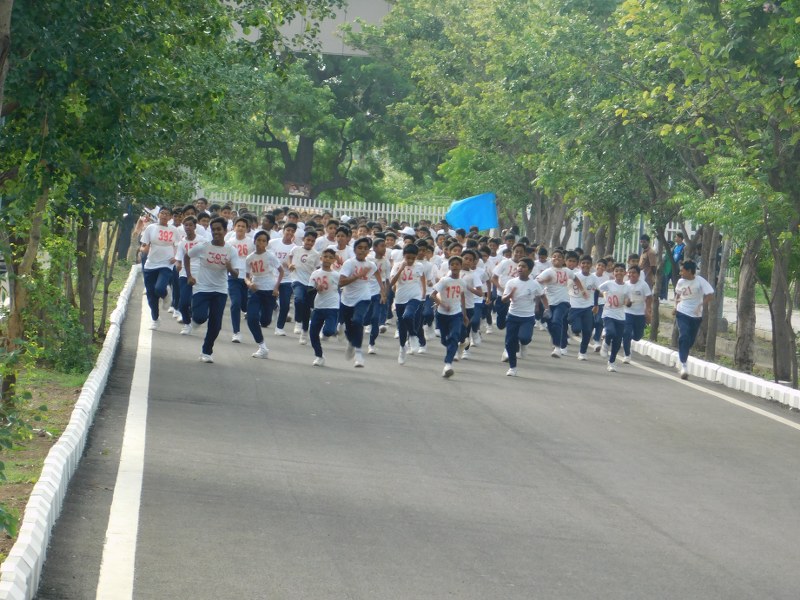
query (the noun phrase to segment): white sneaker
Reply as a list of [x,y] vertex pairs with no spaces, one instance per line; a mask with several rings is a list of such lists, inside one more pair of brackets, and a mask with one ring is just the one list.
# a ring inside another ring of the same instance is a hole
[[682,380],[688,380],[689,375],[688,368],[686,364],[682,364],[680,368],[680,376]]
[[199,358],[199,361],[206,363],[213,363],[214,361],[212,356],[207,354],[201,354]]
[[426,354],[427,352],[427,346],[421,346],[417,349],[416,354],[420,355],[421,354]]
[[284,329],[275,327],[277,328],[274,331],[274,335],[277,336],[285,336],[287,335]]
[[399,339],[399,330],[396,330],[393,337],[395,338],[393,339]]
[[441,337],[441,333],[439,329],[435,329],[434,332],[434,337]]
[[507,352],[505,349],[502,353],[501,358],[501,362],[505,363],[509,361],[509,357]]
[[366,333],[371,333],[372,327],[371,325],[365,325],[363,330],[365,334]]
[[253,352],[252,357],[257,358],[265,359],[268,358],[269,350],[265,347],[267,346],[259,346],[258,350],[254,353]]
[[548,328],[546,326],[545,324],[540,322],[537,326],[539,330],[544,331]]
[[157,320],[152,321],[151,325],[149,327],[150,330],[158,330],[160,326],[160,320],[157,319]]
[[350,343],[348,343],[345,352],[345,357],[347,360],[351,360],[354,358],[356,350],[355,349]]
[[527,355],[527,345],[525,344],[520,344],[520,347],[519,358],[525,358]]
[[600,350],[600,344],[596,343],[597,342],[592,342],[591,346],[590,344],[591,349],[595,352],[599,352]]
[[239,333],[233,333],[231,341],[233,342],[231,343],[241,343],[241,334]]
[[434,337],[436,337],[435,332],[433,326],[427,326],[425,330],[425,335],[427,339],[431,339]]
[[174,314],[175,310],[171,305],[167,310],[168,313],[170,314]]
[[182,335],[190,335],[192,332],[193,327],[192,324],[185,324],[181,330],[180,333]]
[[631,362],[631,356],[629,355],[625,355],[622,360],[622,363],[626,364],[630,364]]
[[560,354],[563,356],[567,356],[568,354],[568,349],[566,348],[561,348],[560,350]]
[[409,336],[410,349],[412,353],[416,353],[420,347],[418,338],[415,336]]
[[509,368],[506,373],[506,376],[515,377],[517,376],[517,369],[515,368]]
[[584,353],[578,353],[577,360],[580,361],[587,361],[587,355]]
[[293,333],[296,335],[300,334],[302,331],[302,329],[301,324],[297,323],[296,323],[293,329]]
[[324,357],[317,357],[312,361],[312,366],[317,366],[321,367],[325,365],[325,361]]
[[475,346],[479,346],[482,342],[482,340],[481,336],[479,332],[474,332],[472,335],[472,342]]
[[362,351],[360,349],[356,349],[355,351],[354,362],[354,367],[358,368],[360,367],[364,367],[364,359]]
[[490,335],[493,333],[493,329],[491,325],[487,325],[485,329],[485,335]]
[[306,332],[305,332],[301,331],[298,343],[301,345],[307,345],[308,340],[308,336]]
[[406,360],[406,349],[402,346],[399,351],[398,358],[398,363],[402,365],[405,364]]
[[452,366],[452,364],[446,363],[444,367],[442,375],[444,378],[448,378],[452,376],[454,374],[454,370]]
[[560,348],[556,347],[554,347],[551,353],[551,357],[558,358],[562,357],[561,356],[561,352]]
[[368,354],[377,354],[376,349],[374,345],[368,345]]
[[613,363],[611,363],[609,362],[607,366],[607,371],[610,372],[616,372],[617,370]]
[[603,342],[600,349],[600,353],[601,357],[606,358],[610,357],[609,356],[609,347],[604,343]]
[[173,315],[176,320],[181,322],[185,319],[184,318],[182,314],[179,310],[174,310]]
[[471,356],[469,351],[468,349],[464,349],[461,354],[461,360],[468,360],[470,357]]

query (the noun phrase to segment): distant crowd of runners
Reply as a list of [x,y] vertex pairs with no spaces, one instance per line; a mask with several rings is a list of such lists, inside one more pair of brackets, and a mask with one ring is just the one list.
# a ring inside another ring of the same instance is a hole
[[[550,334],[553,358],[567,357],[570,337],[578,345],[577,360],[585,361],[590,350],[607,359],[606,370],[614,373],[621,349],[623,362],[631,362],[631,340],[640,340],[651,317],[656,258],[647,235],[641,236],[642,253],[629,255],[626,264],[607,257],[595,261],[581,249],[550,249],[509,232],[501,237],[484,236],[475,228],[453,230],[445,221],[408,223],[358,218],[336,220],[331,213],[305,215],[280,207],[256,217],[244,209],[235,214],[229,206],[210,206],[203,198],[180,208],[160,207],[156,223],[141,222],[140,250],[146,293],[154,330],[162,326],[162,309],[172,315],[182,326],[180,333],[189,336],[198,325],[207,324],[199,360],[210,364],[228,300],[233,343],[242,343],[242,319],[257,347],[252,357],[266,359],[269,355],[264,332],[275,319],[274,336],[287,336],[286,326],[293,303],[293,334],[314,350],[313,366],[325,366],[324,342],[343,334],[347,343],[345,355],[357,367],[365,367],[364,346],[367,354],[375,353],[376,341],[394,319],[394,336],[398,341],[398,364],[405,364],[408,353],[426,354],[429,341],[437,337],[445,348],[443,378],[454,375],[453,362],[469,359],[471,350],[496,329],[505,331],[505,347],[500,360],[508,364],[507,376],[517,376],[518,358],[524,357],[536,325]],[[688,259],[680,264],[680,277],[675,285],[675,313],[679,336],[679,370],[682,378],[688,378],[687,358],[701,324],[704,307],[714,295],[711,285],[696,273],[697,265]]]

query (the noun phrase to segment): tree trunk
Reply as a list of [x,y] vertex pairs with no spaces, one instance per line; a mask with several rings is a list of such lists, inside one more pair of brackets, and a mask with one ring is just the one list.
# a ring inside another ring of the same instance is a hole
[[725,278],[730,250],[730,239],[726,238],[723,244],[719,267],[719,273],[716,283],[714,297],[708,307],[708,327],[706,341],[706,360],[712,362],[716,360],[716,344],[721,303],[724,303]]
[[746,244],[743,250],[740,266],[737,296],[737,311],[736,344],[734,354],[734,365],[736,369],[751,374],[755,361],[755,327],[756,323],[755,302],[758,256],[763,244],[763,238],[757,237]]
[[77,240],[77,256],[76,263],[78,279],[78,291],[80,314],[80,323],[89,336],[94,340],[94,305],[93,301],[94,281],[93,271],[97,244],[97,226],[89,214],[82,214],[78,223]]
[[117,222],[112,225],[110,223],[107,230],[107,238],[106,249],[103,264],[103,289],[102,310],[99,324],[97,330],[97,336],[100,340],[105,337],[105,328],[108,311],[109,291],[110,285],[113,280],[113,274],[119,252],[119,247],[121,240],[126,238],[122,229]]
[[[28,300],[27,279],[33,270],[40,243],[42,223],[49,195],[49,189],[45,189],[37,198],[27,242],[21,260],[17,263],[16,256],[12,256],[12,262],[9,266],[9,270],[15,280],[10,297],[11,301],[7,321],[6,334],[3,345],[6,354],[12,354],[21,351],[17,341],[24,339],[24,328],[23,311],[27,308]],[[5,369],[0,387],[0,397],[4,409],[9,412],[13,409],[17,376],[17,369],[12,365]]]
[[593,248],[595,243],[595,234],[591,218],[588,216],[584,216],[582,228],[583,236],[582,244],[584,252],[584,255],[594,256]]
[[294,159],[291,164],[287,166],[284,184],[294,183],[311,187],[312,170],[314,158],[314,148],[315,138],[300,135],[298,141],[298,145]]
[[0,113],[4,103],[4,84],[8,70],[8,58],[11,46],[11,16],[13,4],[13,0],[0,0]]
[[[706,226],[703,233],[701,252],[701,256],[700,275],[713,284],[715,271],[717,235],[715,226]],[[709,319],[711,315],[707,309],[704,314],[701,326],[697,336],[697,340],[696,347],[699,352],[705,352]]]
[[[607,231],[607,236],[605,248],[603,252],[603,256],[614,255],[614,251],[617,235],[617,213],[615,209],[609,215],[609,225]],[[608,266],[613,269],[613,264]],[[615,257],[616,260],[619,260],[619,257]],[[623,261],[624,263],[624,256]]]
[[770,307],[772,322],[773,356],[774,374],[777,381],[791,381],[796,357],[793,353],[794,341],[794,333],[791,322],[792,305],[790,300],[787,267],[787,262],[791,249],[791,240],[779,245],[777,249],[773,249],[773,267],[771,279],[771,298]]
[[[605,252],[606,244],[606,239],[607,225],[601,225],[597,230],[595,241],[595,249],[592,254],[593,258],[595,261],[606,256]],[[613,265],[608,265],[609,270],[613,268]]]

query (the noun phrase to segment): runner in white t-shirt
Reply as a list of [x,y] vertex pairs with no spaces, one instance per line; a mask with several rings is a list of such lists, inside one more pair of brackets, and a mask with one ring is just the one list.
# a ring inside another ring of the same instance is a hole
[[688,367],[687,363],[690,350],[694,343],[702,321],[703,309],[710,302],[714,295],[714,290],[707,280],[696,274],[697,266],[694,261],[689,260],[682,263],[680,270],[680,278],[675,286],[676,305],[673,311],[679,331],[678,345],[679,351],[679,371],[682,379],[688,379]]
[[320,254],[321,267],[313,272],[308,280],[315,291],[314,306],[310,321],[309,334],[310,342],[315,354],[312,366],[324,366],[325,360],[320,339],[320,332],[327,338],[335,336],[337,326],[339,310],[339,288],[340,272],[332,270],[332,266],[336,260],[336,252],[331,248],[326,248]]
[[238,272],[232,265],[236,252],[233,247],[225,243],[226,225],[225,219],[218,217],[210,222],[212,240],[196,245],[188,251],[184,259],[184,264],[189,284],[194,286],[192,298],[192,322],[198,325],[208,321],[207,330],[199,359],[203,362],[210,363],[214,362],[212,357],[214,343],[221,329],[228,288],[227,279],[229,274],[238,278]]
[[277,336],[285,336],[284,326],[287,320],[291,304],[293,278],[289,272],[289,255],[295,246],[294,241],[297,229],[296,223],[287,223],[283,228],[282,237],[279,239],[274,239],[270,241],[268,247],[270,251],[274,253],[276,257],[280,262],[287,275],[281,283],[279,291],[279,301],[278,317],[274,334]]
[[380,296],[383,302],[386,296],[381,277],[375,264],[365,259],[371,247],[371,240],[365,237],[357,239],[354,245],[355,257],[346,261],[341,267],[339,284],[342,289],[340,310],[348,343],[346,358],[354,358],[354,367],[364,367],[364,360],[361,348],[363,341],[363,332],[371,301],[369,278],[376,279],[381,289]]
[[623,335],[623,350],[624,354],[622,362],[628,364],[631,360],[631,340],[639,341],[643,336],[646,324],[650,322],[652,314],[652,290],[641,274],[639,265],[633,265],[628,268],[628,297],[625,310],[625,319],[626,323]]
[[576,279],[573,271],[564,266],[564,253],[560,250],[553,250],[552,255],[552,267],[545,270],[535,279],[544,285],[551,313],[551,318],[548,322],[548,328],[553,345],[551,356],[557,358],[567,354],[568,316],[570,306],[569,293],[568,289],[571,281],[578,289],[579,293],[588,297],[588,293],[583,288],[583,284]]
[[232,343],[241,343],[240,325],[242,313],[247,311],[248,293],[245,277],[246,276],[245,261],[248,255],[255,251],[255,245],[252,238],[248,236],[249,224],[248,220],[242,216],[235,220],[232,231],[226,235],[226,243],[230,244],[237,252],[232,265],[239,272],[239,277],[228,277],[228,293],[230,300],[230,314],[233,333]]
[[[416,261],[419,250],[415,244],[410,244],[403,248],[403,261],[394,265],[389,283],[395,290],[395,309],[397,314],[400,348],[398,358],[398,364],[405,364],[407,350],[406,345],[410,337],[415,338],[417,313],[421,310],[422,303],[426,295],[427,285],[424,265]],[[416,351],[417,348],[412,347],[412,351]]]
[[247,325],[258,347],[256,352],[252,356],[256,358],[267,358],[269,353],[263,335],[262,328],[269,327],[276,304],[276,299],[279,294],[279,287],[284,275],[284,271],[279,261],[272,252],[268,251],[269,233],[261,229],[254,236],[255,251],[248,255],[245,260],[246,278],[246,284],[249,290],[249,296],[247,306]]
[[527,345],[532,341],[535,318],[537,299],[541,297],[547,311],[548,306],[544,288],[534,279],[529,276],[533,268],[533,261],[529,258],[522,258],[517,265],[518,276],[507,281],[501,300],[509,305],[506,323],[505,350],[504,355],[509,363],[508,376],[517,376],[517,358],[518,352],[522,356]]
[[448,378],[452,376],[454,372],[452,365],[456,355],[462,327],[467,327],[469,322],[465,314],[464,301],[464,285],[460,278],[460,274],[463,261],[460,256],[451,256],[448,260],[449,274],[438,281],[431,296],[432,301],[437,305],[437,310],[440,333],[440,340],[446,351],[442,376]]
[[295,307],[295,313],[294,318],[295,322],[294,333],[300,335],[299,342],[302,346],[306,344],[312,307],[308,297],[310,275],[315,271],[319,264],[319,252],[315,250],[316,234],[315,230],[309,230],[304,233],[302,240],[302,246],[296,246],[290,251],[288,259],[288,268],[293,277],[292,287]]
[[578,360],[587,361],[586,353],[594,330],[594,316],[598,311],[598,295],[597,290],[599,283],[595,275],[591,273],[592,260],[591,256],[586,255],[580,258],[579,268],[575,271],[575,281],[580,281],[583,288],[583,293],[573,284],[568,289],[570,302],[569,321],[573,332],[580,333],[580,343],[578,355]]
[[601,283],[598,289],[604,295],[605,303],[603,319],[605,334],[605,341],[601,350],[601,355],[609,358],[607,369],[610,373],[616,371],[615,363],[617,354],[620,348],[624,332],[625,319],[624,310],[625,304],[628,298],[628,288],[625,282],[626,268],[623,263],[616,263],[613,270],[614,279]]
[[141,252],[148,254],[143,268],[143,272],[147,301],[150,309],[152,321],[150,329],[155,330],[160,326],[159,314],[159,301],[161,301],[163,308],[167,309],[170,304],[169,287],[172,283],[173,267],[175,260],[175,244],[177,240],[177,229],[168,224],[172,215],[170,207],[161,207],[158,216],[159,222],[148,225],[141,237]]

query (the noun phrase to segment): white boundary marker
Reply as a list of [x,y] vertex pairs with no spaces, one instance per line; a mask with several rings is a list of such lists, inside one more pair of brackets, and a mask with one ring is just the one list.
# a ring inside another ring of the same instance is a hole
[[18,537],[7,558],[0,567],[0,600],[30,600],[36,594],[52,529],[61,511],[69,482],[77,467],[84,450],[88,433],[105,387],[117,347],[131,294],[140,273],[140,265],[133,265],[116,307],[109,317],[109,327],[104,344],[94,368],[87,378],[67,426],[46,457],[41,475],[34,487],[20,524]]
[[142,316],[140,323],[137,352],[132,380],[119,464],[104,545],[96,596],[97,600],[130,600],[133,596],[135,559],[145,454],[146,428],[152,342],[152,333],[149,329],[149,309],[147,303],[142,303]]

